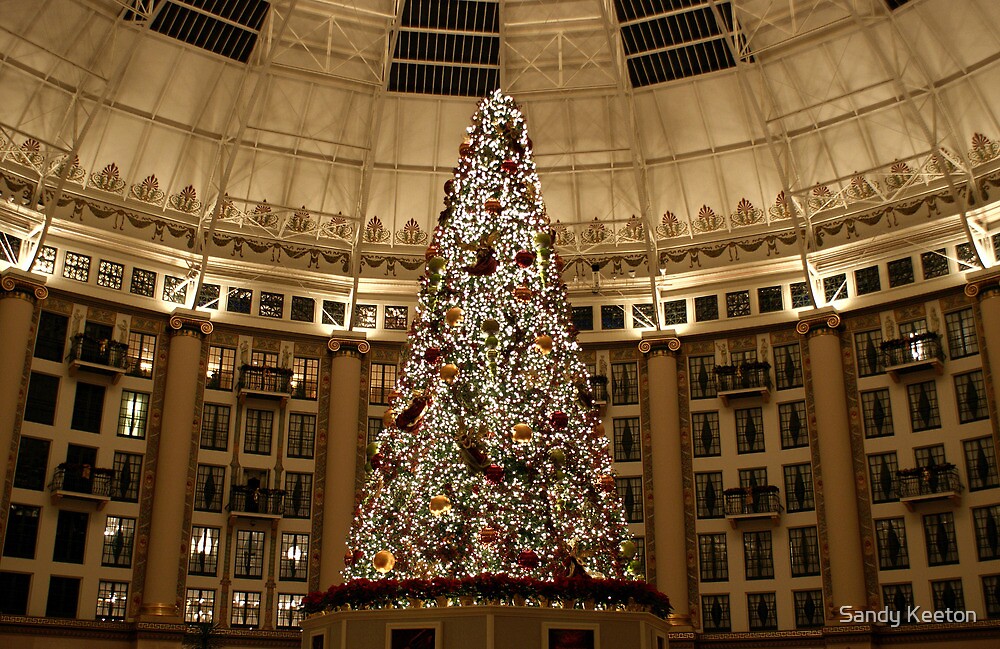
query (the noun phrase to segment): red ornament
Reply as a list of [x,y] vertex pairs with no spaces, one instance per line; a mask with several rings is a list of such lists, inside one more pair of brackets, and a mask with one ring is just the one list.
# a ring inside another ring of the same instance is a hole
[[497,485],[503,481],[504,477],[504,468],[496,464],[490,464],[484,471],[486,479],[492,484]]
[[599,477],[598,483],[601,488],[607,493],[611,493],[615,491],[615,481],[614,477],[610,475],[604,474]]
[[554,429],[559,430],[565,429],[568,423],[568,416],[565,412],[557,411],[552,413],[550,417],[551,423]]
[[359,561],[363,556],[363,552],[360,550],[354,550],[353,553],[350,549],[345,552],[344,561],[345,565],[350,566]]
[[515,256],[515,263],[522,269],[530,266],[534,263],[536,256],[534,252],[527,250],[519,250]]
[[515,173],[518,169],[517,165],[514,161],[510,159],[506,159],[501,166],[504,171],[508,173]]
[[444,190],[446,194],[452,194],[454,189],[454,183],[453,179],[448,179],[444,184]]
[[497,541],[499,535],[497,530],[493,527],[487,526],[482,529],[480,533],[480,541],[484,544],[490,545]]
[[426,250],[425,255],[425,259],[429,261],[432,258],[439,255],[440,249],[436,243],[432,243]]
[[384,457],[381,453],[377,453],[372,456],[369,462],[373,469],[379,469],[383,462]]
[[418,396],[413,399],[408,407],[400,414],[396,418],[396,425],[400,430],[413,432],[418,427],[426,411],[430,400],[422,396]]
[[539,566],[540,562],[539,558],[533,550],[525,550],[519,553],[517,560],[519,566],[528,570],[533,570]]
[[496,214],[500,212],[502,207],[500,201],[495,198],[490,198],[485,201],[484,206],[487,211],[491,213]]
[[437,347],[430,347],[425,350],[424,355],[424,359],[429,363],[434,363],[440,358],[441,354],[441,349]]
[[460,156],[466,156],[472,153],[472,145],[468,142],[464,142],[460,144],[459,149]]

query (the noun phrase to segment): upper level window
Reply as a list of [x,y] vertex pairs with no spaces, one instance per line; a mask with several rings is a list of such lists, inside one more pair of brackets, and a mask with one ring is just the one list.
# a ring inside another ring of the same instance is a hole
[[637,367],[635,362],[612,363],[612,396],[614,405],[626,405],[638,403],[638,386]]
[[396,366],[393,364],[377,363],[372,362],[371,366],[370,389],[369,405],[389,405],[389,394],[393,389],[396,379]]
[[152,376],[156,345],[156,335],[138,332],[130,332],[129,337],[127,354],[129,375],[144,378],[151,378]]
[[316,400],[318,393],[319,359],[315,358],[307,358],[295,357],[293,360],[293,375],[291,380],[292,394],[293,398]]
[[120,404],[117,435],[123,437],[128,437],[140,439],[145,438],[150,395],[123,389]]
[[232,390],[235,372],[235,349],[215,346],[210,346],[208,363],[206,387],[210,389],[227,390]]
[[974,355],[979,353],[979,348],[973,311],[970,307],[957,311],[945,314],[945,320],[947,332],[949,357],[955,359]]

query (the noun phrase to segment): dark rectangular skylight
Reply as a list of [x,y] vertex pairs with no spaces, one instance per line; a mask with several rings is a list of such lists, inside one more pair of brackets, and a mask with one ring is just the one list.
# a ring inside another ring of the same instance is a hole
[[499,1],[493,0],[410,0],[404,7],[399,34],[394,51],[388,87],[391,91],[460,96],[483,96],[499,85]]
[[[156,15],[150,27],[153,31],[240,62],[247,62],[256,43],[258,34],[270,6],[266,0],[164,0],[165,3]],[[131,9],[126,9],[122,19],[134,21],[145,20],[149,5],[148,0],[132,0]]]
[[[706,0],[615,0],[616,15],[619,21],[622,45],[626,57],[631,84],[636,88],[734,67],[735,61],[728,41],[733,28],[732,6],[728,0],[721,0],[715,4],[723,22],[720,27],[711,3]],[[744,42],[743,36],[738,34],[738,42]]]

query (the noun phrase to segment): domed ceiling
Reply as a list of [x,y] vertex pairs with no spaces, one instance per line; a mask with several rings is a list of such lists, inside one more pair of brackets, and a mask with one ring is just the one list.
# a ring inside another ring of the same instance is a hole
[[1000,4],[987,0],[452,0],[40,0],[4,3],[0,43],[0,167],[5,214],[30,241],[57,231],[176,258],[195,281],[201,270],[336,284],[364,278],[416,278],[476,98],[498,86],[518,100],[527,118],[546,203],[571,278],[597,266],[661,283],[693,273],[745,273],[771,262],[815,277],[863,257],[879,259],[895,246],[948,236],[969,236],[988,266],[989,196],[1000,182]]

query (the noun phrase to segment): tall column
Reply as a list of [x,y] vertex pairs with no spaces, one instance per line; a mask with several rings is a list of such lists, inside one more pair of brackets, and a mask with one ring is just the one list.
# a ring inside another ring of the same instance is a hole
[[185,511],[188,496],[186,478],[192,450],[193,421],[201,415],[195,411],[202,347],[205,337],[214,329],[206,314],[177,308],[169,321],[172,336],[168,354],[161,427],[157,447],[157,454],[146,569],[140,616],[147,621],[178,622],[182,620],[182,607],[178,596],[181,563],[189,550],[182,544]]
[[353,519],[356,483],[362,355],[370,350],[370,345],[362,338],[339,338],[330,340],[329,347],[333,353],[326,455],[319,585],[322,590],[341,581],[340,573],[347,548],[347,539]]
[[984,365],[992,385],[992,398],[996,408],[1000,409],[1000,266],[966,274],[968,282],[964,291],[969,297],[978,297],[983,339],[980,346],[985,348],[985,360]]
[[21,402],[27,389],[25,369],[33,349],[32,331],[37,303],[46,298],[45,278],[11,267],[0,273],[0,454],[2,458],[4,475],[3,502],[0,508],[0,538],[5,534],[8,508],[9,491],[5,486],[13,480],[12,473],[16,457],[23,406]]
[[815,437],[818,443],[819,467],[822,482],[821,491],[823,498],[831,578],[832,602],[827,602],[827,609],[835,612],[834,619],[839,619],[840,607],[845,606],[860,610],[866,608],[867,601],[860,525],[847,399],[839,330],[841,319],[833,308],[824,308],[804,313],[796,328],[798,333],[807,337],[813,388],[812,396],[816,418]]
[[677,354],[682,342],[671,332],[648,332],[639,345],[640,352],[647,354],[649,421],[651,435],[654,518],[653,533],[656,568],[656,587],[669,597],[674,611],[670,617],[673,626],[691,627],[687,566],[685,509],[680,428],[680,408],[678,387]]

